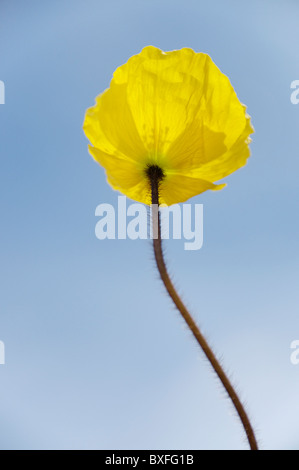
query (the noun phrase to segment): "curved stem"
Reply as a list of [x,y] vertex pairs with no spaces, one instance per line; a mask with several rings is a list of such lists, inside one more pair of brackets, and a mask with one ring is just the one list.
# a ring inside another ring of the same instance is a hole
[[168,293],[175,305],[193,334],[196,340],[206,356],[229,396],[236,410],[244,428],[251,450],[258,450],[258,446],[253,429],[243,405],[240,400],[235,390],[220,364],[211,348],[176,291],[169,276],[165,262],[162,249],[161,228],[159,205],[159,185],[164,176],[157,171],[157,167],[153,167],[154,171],[147,171],[151,186],[152,206],[153,232],[153,242],[155,258],[156,262],[161,278]]

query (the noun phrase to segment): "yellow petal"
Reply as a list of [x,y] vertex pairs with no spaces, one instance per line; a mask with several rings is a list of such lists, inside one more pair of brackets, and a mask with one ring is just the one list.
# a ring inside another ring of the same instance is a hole
[[[202,193],[207,190],[219,190],[226,186],[226,184],[216,185],[206,180],[198,178],[193,178],[188,176],[177,174],[167,175],[165,181],[163,180],[160,186],[160,202],[167,205],[171,205],[180,202],[184,202],[194,196]],[[146,202],[150,205],[150,200]]]
[[83,128],[86,135],[94,147],[100,149],[108,154],[115,155],[134,160],[139,161],[141,156],[146,154],[146,151],[141,140],[132,117],[131,111],[126,99],[126,86],[114,86],[112,82],[111,88],[107,90],[97,98],[96,105],[88,109],[86,113]]
[[[190,49],[185,48],[179,51],[164,53],[158,49],[151,47],[146,47],[141,53],[130,60],[125,66],[119,68],[114,78],[115,84],[121,82],[127,84],[127,98],[138,132],[148,151],[158,158],[166,153],[171,146],[172,150],[169,154],[170,161],[173,154],[173,148],[176,139],[184,139],[186,130],[192,128],[194,136],[202,135],[204,128],[211,133],[222,133],[223,143],[227,148],[235,142],[244,128],[245,122],[245,113],[228,79],[216,66],[208,55],[201,53],[197,54]],[[204,158],[212,158],[211,154],[206,153]]]
[[95,160],[105,168],[106,172],[107,180],[113,189],[118,190],[130,198],[139,202],[151,203],[150,186],[142,166],[128,159],[118,156],[113,155],[113,156],[91,146],[89,146],[89,151]]
[[210,162],[197,169],[194,169],[191,173],[193,177],[198,177],[206,179],[210,181],[218,181],[234,172],[245,165],[250,155],[249,143],[252,141],[249,135],[253,133],[254,130],[251,124],[249,116],[246,116],[246,123],[243,132],[234,144],[222,155]]

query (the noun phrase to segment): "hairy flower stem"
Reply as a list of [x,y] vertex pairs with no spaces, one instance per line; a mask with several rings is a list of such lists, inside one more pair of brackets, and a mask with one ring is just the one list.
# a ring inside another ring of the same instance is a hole
[[251,450],[258,450],[258,447],[254,432],[246,412],[236,392],[217,359],[214,353],[204,337],[187,309],[176,291],[169,276],[165,262],[162,249],[161,230],[161,225],[159,207],[159,185],[164,176],[161,170],[157,166],[153,166],[148,169],[147,173],[151,187],[152,209],[153,231],[153,244],[156,263],[162,280],[167,291],[173,302],[187,324],[217,375],[229,396],[236,410],[244,428]]

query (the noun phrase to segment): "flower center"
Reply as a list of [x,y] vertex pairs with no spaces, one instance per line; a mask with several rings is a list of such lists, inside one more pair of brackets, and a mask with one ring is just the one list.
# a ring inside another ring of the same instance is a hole
[[162,169],[162,168],[157,165],[153,164],[149,165],[148,165],[146,169],[146,174],[152,184],[154,182],[158,183],[164,179],[165,177],[165,175]]

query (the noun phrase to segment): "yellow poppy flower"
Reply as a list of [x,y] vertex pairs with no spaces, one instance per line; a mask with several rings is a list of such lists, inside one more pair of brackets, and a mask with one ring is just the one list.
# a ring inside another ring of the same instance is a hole
[[157,166],[162,170],[163,178],[159,187],[160,202],[169,205],[182,202],[209,189],[215,190],[222,189],[226,184],[215,185],[215,183],[245,165],[250,153],[249,148],[250,136],[254,131],[245,107],[239,100],[228,78],[220,71],[207,54],[195,52],[189,48],[166,52],[152,46],[148,46],[115,71],[110,87],[96,98],[96,104],[87,110],[83,126],[85,133],[91,144],[89,150],[94,159],[105,168],[108,181],[112,187],[134,200],[151,205],[151,190],[147,171],[150,166]]

